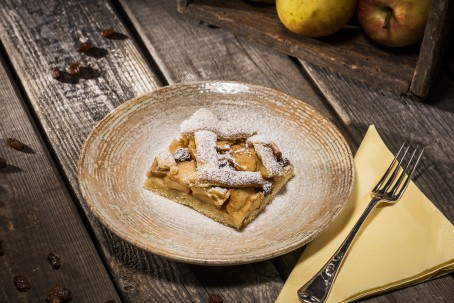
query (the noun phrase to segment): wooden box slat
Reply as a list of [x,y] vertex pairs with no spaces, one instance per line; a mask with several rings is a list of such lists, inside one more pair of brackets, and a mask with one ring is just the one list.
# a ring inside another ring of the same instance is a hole
[[343,74],[355,79],[366,82],[374,87],[392,91],[397,94],[408,95],[415,99],[424,99],[428,94],[430,85],[436,74],[443,52],[447,36],[452,26],[452,21],[448,19],[449,12],[453,12],[453,6],[449,0],[435,0],[429,16],[425,37],[420,45],[402,49],[394,49],[382,47],[368,39],[359,27],[351,25],[328,37],[316,39],[299,36],[288,31],[279,20],[274,5],[260,6],[252,5],[243,0],[178,0],[178,9],[180,13],[199,19],[226,29],[234,33],[301,59]]

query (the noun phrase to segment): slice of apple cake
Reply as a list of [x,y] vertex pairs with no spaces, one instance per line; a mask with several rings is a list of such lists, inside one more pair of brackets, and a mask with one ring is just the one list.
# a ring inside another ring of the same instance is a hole
[[145,184],[145,188],[177,202],[191,207],[197,211],[225,225],[233,227],[239,230],[255,219],[293,175],[293,167],[290,161],[284,157],[276,144],[257,132],[251,125],[246,125],[233,121],[221,121],[210,111],[202,108],[196,112],[188,119],[182,122],[180,126],[181,133],[180,138],[173,140],[169,147],[160,152],[156,155],[148,172]]

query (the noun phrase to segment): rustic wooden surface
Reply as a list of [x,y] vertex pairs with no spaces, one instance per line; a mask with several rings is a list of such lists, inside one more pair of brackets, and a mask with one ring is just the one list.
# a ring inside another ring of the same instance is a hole
[[444,59],[454,24],[451,16],[454,14],[454,3],[449,0],[434,0],[432,5],[432,9],[429,15],[424,38],[422,42],[420,52],[409,91],[409,97],[418,99],[422,96],[428,95],[439,71],[441,65]]
[[[131,302],[161,302],[167,300],[181,302],[192,300],[202,302],[208,300],[209,295],[220,293],[224,297],[246,302],[255,298],[272,301],[284,283],[270,261],[238,267],[214,267],[207,276],[204,268],[173,262],[144,252],[123,241],[99,224],[87,208],[79,192],[76,167],[79,153],[85,138],[96,123],[119,104],[147,92],[161,84],[142,56],[131,35],[106,1],[71,3],[63,1],[17,3],[8,1],[2,7],[0,25],[2,29],[0,37],[25,92],[70,185],[70,189],[75,193],[99,242],[101,250],[117,287],[121,292],[122,299]],[[48,71],[51,66],[62,65],[79,59],[87,67],[86,76],[73,83],[52,80]],[[88,37],[104,56],[95,57],[78,54],[75,49],[81,36]],[[127,39],[109,40],[100,36],[98,31],[110,27],[124,35]],[[246,73],[249,68],[246,63],[239,63]],[[214,280],[208,276],[215,276],[220,278]],[[18,12],[11,15],[10,11]]]
[[[115,107],[129,99],[147,92],[163,84],[218,79],[245,81],[275,88],[306,101],[327,116],[339,127],[355,150],[369,124],[375,124],[389,146],[395,151],[404,137],[428,145],[428,152],[423,160],[425,169],[416,176],[416,183],[453,223],[454,217],[452,206],[453,188],[448,182],[452,177],[453,136],[449,131],[453,124],[454,85],[451,78],[443,74],[437,81],[434,92],[426,103],[414,103],[408,99],[368,87],[364,84],[313,65],[295,60],[273,50],[238,37],[222,29],[215,28],[178,14],[175,1],[157,0],[124,0],[109,2],[103,0],[74,2],[52,0],[44,4],[39,1],[23,2],[8,0],[0,4],[0,38],[28,105],[56,161],[70,192],[74,192],[75,205],[80,206],[88,223],[87,228],[93,232],[99,250],[123,302],[207,302],[217,294],[226,302],[273,302],[302,249],[271,261],[242,266],[224,267],[211,267],[188,265],[172,261],[144,252],[121,240],[100,224],[87,209],[79,193],[76,170],[77,161],[83,141],[96,123]],[[432,302],[450,302],[454,294],[454,281],[451,275],[436,280],[365,300],[363,302]],[[48,70],[51,66],[62,65],[80,58],[86,67],[83,77],[77,81],[57,81],[50,78]],[[78,54],[74,49],[80,36],[88,36],[97,49],[91,56]],[[112,27],[124,35],[114,40],[105,39],[98,34],[99,30]],[[108,299],[99,296],[98,301],[103,302]],[[7,288],[1,283],[0,290]]]
[[[73,292],[74,300],[82,302],[97,302],[118,299],[117,293],[74,204],[59,175],[36,129],[32,123],[18,93],[6,72],[2,55],[0,55],[0,156],[8,160],[8,166],[0,169],[0,239],[4,254],[0,256],[0,302],[43,302],[50,288],[56,284],[60,284],[68,288]],[[26,276],[34,288],[27,292],[19,293],[13,283],[14,276]],[[47,255],[51,252],[59,256],[62,261],[61,269],[53,270],[47,259]],[[16,138],[27,145],[21,152],[10,147],[5,142],[8,137]]]
[[[417,104],[404,97],[398,97],[386,91],[374,90],[361,83],[306,63],[298,76],[292,75],[292,81],[306,83],[303,90],[297,91],[272,83],[276,88],[300,98],[319,108],[319,99],[326,100],[334,110],[335,115],[329,115],[333,120],[336,114],[347,127],[347,131],[354,142],[351,147],[355,149],[359,144],[368,126],[373,122],[382,133],[382,127],[389,131],[405,126],[405,133],[398,137],[392,137],[385,132],[384,136],[385,142],[392,143],[390,147],[396,150],[402,139],[413,133],[413,141],[418,141],[416,136],[420,124],[410,129],[407,124],[413,125],[415,119],[421,115],[436,117],[440,115],[446,117],[445,125],[451,125],[453,117],[450,113],[443,114],[443,110],[434,110],[429,104],[435,97],[431,96],[427,103]],[[175,81],[185,81],[193,69],[194,80],[220,78],[247,81],[269,86],[268,82],[260,82],[261,78],[256,77],[249,79],[240,78],[242,73],[231,74],[227,71],[220,73],[218,69],[209,68],[209,64],[221,65],[220,61],[224,58],[217,48],[211,46],[219,44],[218,38],[230,35],[221,29],[212,29],[216,34],[211,35],[205,32],[195,32],[194,25],[201,26],[206,24],[198,24],[196,20],[182,17],[184,21],[194,24],[187,27],[171,8],[172,4],[159,3],[155,1],[123,1],[121,3],[144,41],[146,46],[168,78],[178,77]],[[273,260],[283,278],[287,276],[300,252]],[[440,289],[444,284],[437,281],[420,286],[421,290],[412,296],[417,298],[422,293],[426,296],[428,292],[438,296]],[[411,299],[411,290],[401,290],[389,295],[379,297],[377,302],[387,302],[392,296],[400,300],[404,296]],[[445,162],[439,160],[443,149],[439,147],[429,147],[425,157],[433,156],[437,160],[437,165]],[[308,81],[304,79],[304,70],[309,75],[316,90],[323,96],[314,98],[312,90],[308,96]],[[447,301],[451,296],[452,276],[439,279],[447,280],[445,288],[441,291]],[[403,121],[398,117],[402,110],[412,112],[414,107],[416,111],[413,117]],[[390,103],[399,105],[392,118],[387,119]],[[441,98],[441,102],[447,106],[453,101],[452,93],[448,92],[445,98]],[[434,192],[431,180],[432,176],[428,174],[426,190]],[[448,182],[443,182],[447,191],[445,197],[454,196]],[[442,169],[444,175],[438,179],[449,180],[449,169]],[[257,45],[247,43],[244,39],[236,37],[237,40],[250,47],[261,47]],[[352,124],[350,120],[352,115],[356,115],[362,123]],[[277,60],[267,60],[267,64],[260,60],[260,66],[269,66]],[[211,71],[211,74],[198,76],[198,70]],[[447,217],[454,221],[454,216],[446,213],[447,209],[441,209]],[[436,91],[438,87],[453,84],[449,81],[435,86]],[[350,99],[355,99],[356,107],[349,107]],[[443,137],[444,129],[439,127],[437,135]],[[180,33],[182,39],[166,39],[170,36],[174,37]],[[224,65],[229,66],[231,58],[226,57]],[[428,140],[432,139],[431,135],[425,133],[424,137]],[[174,49],[176,53],[168,54],[167,49]],[[293,70],[295,67],[285,65],[286,70]],[[280,67],[285,60],[279,56]],[[343,92],[341,96],[332,94],[339,91]],[[232,46],[228,43],[224,43],[224,48]],[[151,14],[156,14],[156,18],[150,18]],[[449,204],[444,204],[445,208],[450,208]],[[374,117],[375,121],[365,120]],[[448,200],[440,198],[441,203]],[[354,88],[353,92],[345,87]],[[445,168],[451,164],[447,161]],[[238,58],[237,52],[234,57]]]
[[[388,89],[398,94],[408,93],[413,78],[419,55],[417,47],[398,49],[383,48],[370,41],[355,23],[328,37],[318,39],[306,38],[292,33],[285,28],[279,20],[274,6],[254,5],[249,4],[242,0],[227,0],[223,1],[213,0],[193,0],[188,5],[186,0],[180,0],[179,5],[180,11],[189,16],[212,23],[249,39],[274,48],[278,50],[337,72],[340,72],[352,78],[361,80],[375,87]],[[426,72],[412,86],[416,93],[425,93],[421,86],[428,82],[432,73]],[[434,32],[438,32],[445,18],[437,18],[440,23],[434,23]],[[424,67],[430,71],[433,62],[428,60]],[[437,41],[438,34],[431,36],[433,42]],[[440,10],[434,13],[439,17],[439,11],[444,12],[440,6]],[[433,45],[428,41],[426,49]],[[421,66],[420,73],[425,69]],[[421,98],[426,95],[417,95]],[[429,48],[426,54],[430,54]]]

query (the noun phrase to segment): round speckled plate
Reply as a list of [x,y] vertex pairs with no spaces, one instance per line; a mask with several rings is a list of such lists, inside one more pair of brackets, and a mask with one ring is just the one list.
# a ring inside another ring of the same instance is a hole
[[[269,259],[293,250],[309,242],[330,224],[344,206],[352,190],[354,172],[352,155],[346,142],[334,125],[318,112],[304,102],[277,91],[259,86],[233,82],[201,82],[175,85],[162,88],[121,105],[100,122],[86,140],[79,163],[79,179],[82,192],[90,209],[102,223],[123,239],[147,251],[179,261],[198,264],[239,264]],[[220,224],[187,207],[159,196],[143,188],[146,173],[156,153],[179,136],[179,124],[202,106],[209,109],[222,119],[236,119],[242,123],[254,123],[280,146],[282,151],[294,163],[295,175],[266,209],[250,224],[240,232]]]

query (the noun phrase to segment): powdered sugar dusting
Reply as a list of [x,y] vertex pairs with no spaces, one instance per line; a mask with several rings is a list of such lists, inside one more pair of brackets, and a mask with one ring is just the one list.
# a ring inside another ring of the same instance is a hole
[[270,177],[277,176],[281,176],[282,174],[282,169],[281,165],[277,162],[274,156],[273,150],[271,148],[259,143],[254,143],[254,148],[257,153],[257,154],[261,159],[262,163],[266,170],[269,176]]
[[209,130],[214,129],[218,122],[218,118],[210,111],[204,108],[201,108],[193,114],[190,118],[185,120],[181,123],[180,128],[182,134],[192,134],[197,131],[202,130]]
[[[262,134],[254,135],[256,133],[251,126],[243,121],[234,119],[226,121],[221,121],[212,113],[208,110],[203,108],[194,113],[191,117],[181,123],[180,128],[183,132],[196,131],[193,133],[196,147],[197,168],[200,172],[196,175],[196,179],[199,183],[207,185],[209,183],[223,186],[234,187],[258,186],[263,185],[264,181],[263,176],[258,172],[253,173],[244,171],[240,172],[236,172],[229,167],[219,168],[220,160],[228,159],[230,161],[236,160],[229,152],[221,156],[217,154],[216,146],[217,142],[217,137],[228,138],[247,139],[248,144],[252,143],[265,168],[268,177],[282,176],[282,166],[276,161],[272,147],[276,145]],[[242,169],[246,170],[246,166]]]
[[203,168],[219,169],[219,164],[218,155],[216,149],[217,135],[211,131],[201,130],[203,131],[198,131],[194,133],[194,139],[196,147],[196,152],[197,168],[205,167]]
[[220,137],[228,140],[245,138],[249,137],[253,135],[257,132],[256,128],[251,125],[244,124],[240,124],[237,122],[232,121],[230,122],[226,122],[222,125],[218,127],[217,131]]
[[196,173],[196,179],[202,184],[215,184],[219,186],[228,187],[245,187],[254,186],[258,187],[263,185],[265,182],[260,172],[238,171],[227,169],[205,169],[201,168]]
[[249,144],[256,144],[269,145],[273,143],[268,137],[262,134],[257,134],[248,138],[246,142]]
[[171,168],[172,166],[176,165],[176,162],[174,158],[168,149],[166,149],[161,151],[160,151],[156,158],[156,159],[158,166],[159,167],[166,170]]
[[253,135],[257,132],[256,128],[243,122],[239,123],[236,121],[221,121],[212,113],[208,110],[202,108],[194,113],[190,118],[182,122],[180,126],[181,133],[186,136],[190,136],[196,132],[202,130],[207,130],[215,133],[222,139],[230,140],[237,139],[245,138],[249,137]]

